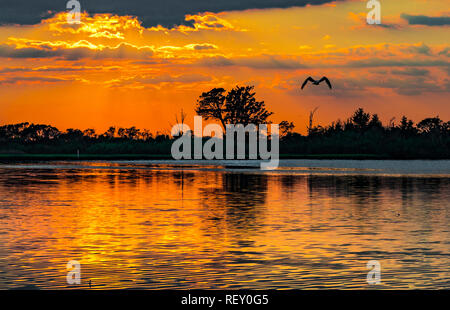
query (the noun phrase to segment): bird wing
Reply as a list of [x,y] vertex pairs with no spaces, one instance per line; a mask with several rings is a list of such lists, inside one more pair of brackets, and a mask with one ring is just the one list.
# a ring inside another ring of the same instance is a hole
[[313,80],[312,77],[308,77],[303,83],[301,87],[302,90],[308,82],[308,81],[315,82],[314,78]]
[[328,78],[324,76],[324,77],[321,78],[319,82],[320,83],[323,81],[325,81],[331,90],[332,88],[332,86]]

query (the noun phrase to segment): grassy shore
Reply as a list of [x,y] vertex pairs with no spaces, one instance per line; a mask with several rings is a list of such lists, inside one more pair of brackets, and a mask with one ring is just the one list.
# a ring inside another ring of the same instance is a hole
[[0,160],[40,160],[124,160],[153,159],[172,159],[171,155],[153,154],[82,154],[78,155],[74,154],[0,154]]
[[[76,161],[77,160],[171,160],[172,156],[169,154],[80,154],[79,156],[75,154],[0,154],[0,161],[20,161],[37,160],[41,161],[66,160]],[[280,159],[313,159],[336,160],[376,160],[399,159],[449,159],[447,158],[398,158],[387,155],[369,154],[280,154]]]

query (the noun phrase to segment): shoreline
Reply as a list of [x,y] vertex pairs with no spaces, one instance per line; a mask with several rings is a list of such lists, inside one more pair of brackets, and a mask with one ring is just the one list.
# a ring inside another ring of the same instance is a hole
[[[74,161],[83,160],[147,160],[171,160],[173,159],[171,155],[163,154],[82,154],[78,155],[74,154],[0,154],[0,161],[13,161],[36,160],[43,161],[66,160]],[[406,157],[396,157],[387,155],[369,154],[280,154],[280,159],[313,159],[318,160],[322,159],[327,160],[450,160],[450,157],[423,157],[413,156],[405,158]]]

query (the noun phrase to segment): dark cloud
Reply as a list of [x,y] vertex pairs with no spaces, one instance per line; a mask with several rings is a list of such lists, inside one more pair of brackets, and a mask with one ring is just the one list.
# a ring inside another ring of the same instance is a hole
[[207,50],[216,49],[218,48],[214,45],[210,44],[194,44],[193,47],[194,50]]
[[412,60],[406,59],[402,60],[402,59],[395,60],[376,58],[360,60],[351,61],[344,65],[344,67],[353,67],[357,68],[366,67],[390,67],[397,66],[395,67],[413,66],[420,67],[427,66],[431,67],[432,66],[444,66],[442,67],[450,66],[450,62],[445,61],[441,60]]
[[18,48],[17,50],[14,46],[3,44],[1,45],[0,46],[0,57],[11,58],[45,58],[57,56],[57,52],[50,50],[34,48],[35,47]]
[[107,67],[103,66],[89,67],[39,67],[35,68],[17,67],[7,67],[0,69],[0,73],[5,73],[26,72],[69,72],[92,71],[115,71],[120,69],[120,67],[116,66]]
[[403,70],[392,70],[391,73],[395,75],[416,76],[424,76],[429,74],[429,71],[425,69],[413,68],[407,68]]
[[448,57],[450,57],[450,47],[447,47],[443,49],[443,50],[439,52],[439,55],[444,55]]
[[423,44],[416,46],[417,45],[413,45],[408,48],[409,52],[414,53],[422,54],[426,55],[430,55],[430,48],[426,45],[422,43]]
[[211,77],[200,74],[189,74],[174,76],[168,74],[164,74],[159,76],[138,76],[131,78],[125,78],[118,81],[116,80],[112,81],[110,84],[111,87],[121,87],[134,85],[137,86],[154,85],[158,85],[163,83],[167,83],[171,84],[176,83],[194,83],[209,82],[213,79]]
[[[138,16],[145,26],[154,26],[160,24],[167,27],[181,24],[185,24],[184,17],[187,14],[194,14],[207,11],[216,13],[225,11],[254,9],[277,8],[286,8],[296,6],[304,6],[308,4],[318,5],[331,2],[333,0],[211,0],[173,0],[157,1],[129,0],[125,1],[121,0],[80,0],[82,10],[91,14],[98,13],[112,13],[120,15],[131,15]],[[34,24],[39,23],[42,18],[46,18],[56,12],[66,11],[66,1],[42,0],[2,0],[0,3],[0,24]]]
[[376,27],[387,29],[400,29],[400,25],[399,25],[392,23],[386,23],[384,22],[380,24],[370,24],[372,25],[367,24],[364,20],[365,25],[364,23],[365,26],[373,27],[377,28]]
[[407,21],[411,25],[418,25],[435,26],[439,26],[450,25],[450,16],[430,17],[431,16],[419,15],[415,15],[401,14],[401,17]]
[[5,44],[0,45],[0,57],[9,58],[49,58],[54,57],[67,60],[78,60],[83,58],[102,59],[126,58],[141,59],[149,59],[153,54],[153,50],[150,48],[139,48],[126,43],[122,43],[115,47],[107,47],[101,50],[93,50],[85,47],[69,48],[65,48],[61,47],[57,48],[49,47],[43,44],[39,45],[39,47],[33,47],[15,48],[14,46]]
[[220,67],[231,66],[235,65],[232,60],[229,59],[223,56],[215,56],[211,57],[206,57],[201,59],[196,63],[202,66],[211,67]]
[[275,55],[261,55],[263,56],[245,57],[227,58],[222,56],[206,57],[199,60],[196,64],[203,66],[212,67],[238,66],[251,68],[256,69],[294,70],[299,69],[306,68],[307,66],[301,62],[301,59],[297,57],[292,57],[288,58]]
[[8,78],[0,80],[0,85],[7,84],[14,84],[18,83],[35,82],[53,83],[62,82],[67,82],[67,80],[65,79],[60,78],[56,77],[11,77],[13,78]]

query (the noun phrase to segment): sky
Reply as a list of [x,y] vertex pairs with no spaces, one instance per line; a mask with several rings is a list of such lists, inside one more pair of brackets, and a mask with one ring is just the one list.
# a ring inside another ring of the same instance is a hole
[[[381,0],[381,25],[366,24],[367,1],[287,0],[220,0],[112,1],[100,0],[80,1],[82,14],[80,24],[68,24],[65,1],[37,0],[33,2],[22,0],[0,2],[0,124],[29,122],[53,125],[60,129],[75,128],[93,128],[100,133],[110,126],[147,128],[154,132],[168,133],[181,109],[187,113],[187,123],[192,125],[195,105],[200,94],[215,87],[230,89],[237,85],[255,85],[256,99],[265,101],[268,109],[273,112],[272,122],[293,121],[298,132],[305,133],[309,112],[318,106],[315,123],[326,125],[338,119],[344,120],[358,107],[379,115],[383,123],[398,122],[403,114],[416,121],[438,115],[445,120],[450,120],[450,13],[447,2],[440,0]],[[319,78],[326,75],[334,87],[308,85],[303,91],[299,89],[305,77]]]

